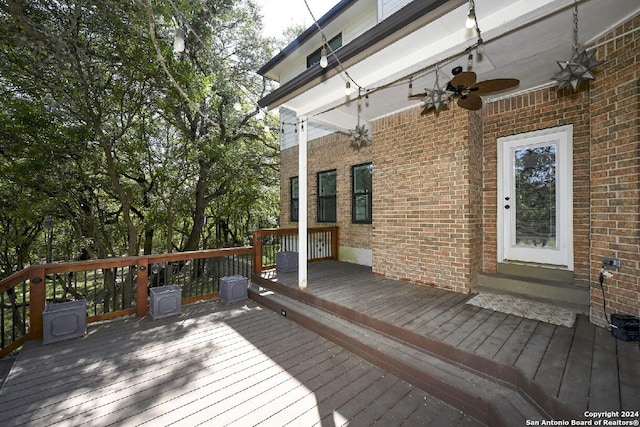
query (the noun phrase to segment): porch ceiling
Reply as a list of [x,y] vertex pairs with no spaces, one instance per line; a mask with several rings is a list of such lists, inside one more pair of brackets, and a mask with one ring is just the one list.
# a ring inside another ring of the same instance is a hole
[[[560,70],[556,62],[569,59],[573,53],[573,0],[475,0],[478,21],[486,51],[480,60],[474,51],[474,69],[480,81],[495,78],[518,78],[521,85],[510,91],[484,97],[484,102],[554,84],[550,79]],[[363,102],[360,115],[362,123],[421,104],[420,100],[409,101],[407,97],[409,76],[413,76],[413,93],[420,93],[435,86],[435,65],[440,64],[439,81],[442,87],[452,78],[451,71],[455,66],[466,67],[469,48],[477,42],[477,37],[463,26],[468,10],[467,2],[449,2],[442,7],[456,5],[454,9],[385,47],[380,43],[371,47],[371,54],[347,61],[345,68],[354,81],[369,92],[368,102]],[[334,70],[319,70],[318,76],[295,91],[286,92],[286,85],[278,90],[282,93],[269,100],[268,108],[285,107],[310,120],[342,130],[354,129],[357,121],[357,87],[349,98],[344,95],[345,75]],[[581,47],[593,47],[596,39],[614,27],[640,12],[640,2],[625,0],[583,0],[578,2],[579,43]],[[606,61],[606,57],[597,58]]]

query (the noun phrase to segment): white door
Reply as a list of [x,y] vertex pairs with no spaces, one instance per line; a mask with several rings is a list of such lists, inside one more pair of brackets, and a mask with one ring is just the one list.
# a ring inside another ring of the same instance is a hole
[[560,127],[506,137],[498,138],[498,262],[519,262],[540,264],[573,270],[572,171],[572,125]]

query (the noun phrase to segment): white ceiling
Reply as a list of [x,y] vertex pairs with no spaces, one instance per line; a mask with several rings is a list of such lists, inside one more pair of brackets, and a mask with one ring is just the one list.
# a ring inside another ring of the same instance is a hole
[[[475,53],[473,69],[477,74],[480,81],[496,78],[518,78],[521,84],[511,91],[493,95],[493,99],[527,91],[552,84],[551,78],[560,71],[556,61],[569,60],[573,54],[574,0],[475,0],[477,19],[485,45],[485,52],[480,61]],[[466,69],[468,53],[464,51],[477,42],[477,35],[464,27],[469,6],[465,4],[417,31],[348,68],[347,72],[355,82],[369,92],[369,101],[362,103],[361,121],[367,121],[424,103],[407,99],[409,76],[413,76],[413,92],[417,93],[435,87],[435,65],[440,64],[439,82],[442,87],[452,78],[451,71],[457,65]],[[354,129],[357,119],[357,91],[348,98],[344,95],[345,77],[343,73],[320,83],[282,105],[313,121],[344,130]],[[594,48],[595,40],[619,24],[640,13],[640,2],[636,0],[583,0],[578,2],[578,40],[581,47]],[[485,95],[485,103],[493,100]],[[606,61],[606,57],[596,58]]]

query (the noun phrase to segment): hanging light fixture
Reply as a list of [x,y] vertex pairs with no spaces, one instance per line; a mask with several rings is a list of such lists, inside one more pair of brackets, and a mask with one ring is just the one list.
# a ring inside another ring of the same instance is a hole
[[354,148],[358,149],[372,141],[369,135],[369,132],[365,124],[360,125],[360,114],[362,107],[362,97],[359,89],[358,93],[357,110],[357,123],[355,129],[350,131],[350,145]]
[[[471,30],[473,29],[478,38],[477,42],[475,46],[476,47],[477,61],[481,61],[484,53],[484,42],[482,38],[481,33],[477,19],[474,0],[469,0],[469,9],[465,25],[467,29]],[[467,67],[470,71],[473,66],[473,55],[469,53],[468,60],[468,65]]]
[[352,92],[351,90],[351,86],[350,81],[347,81],[345,87],[345,96],[350,96]]
[[573,49],[574,53],[571,59],[566,61],[556,61],[561,71],[551,78],[558,82],[557,91],[566,88],[572,88],[573,92],[577,92],[580,82],[583,81],[596,80],[593,72],[595,68],[605,61],[598,61],[595,57],[595,49],[588,52],[584,49],[579,52],[578,35],[578,2],[576,1],[574,5],[573,18],[574,18],[573,37]]
[[174,36],[173,51],[178,54],[184,52],[185,48],[185,33],[183,29],[182,28],[178,28]]
[[408,95],[409,97],[413,96],[413,87],[412,76],[409,81]]
[[435,78],[435,87],[431,90],[426,90],[426,99],[425,97],[426,105],[425,109],[423,113],[434,107],[437,114],[443,106],[448,105],[450,100],[450,96],[445,87],[444,90],[439,84],[439,67],[440,66],[436,65]]
[[466,20],[465,25],[467,29],[473,29],[476,25],[475,5],[473,0],[470,0],[469,5],[469,9]]
[[476,49],[476,52],[479,58],[478,59],[484,54],[484,43],[483,39],[479,37]]
[[326,48],[323,44],[321,51],[320,65],[322,68],[326,68],[328,65],[328,61]]

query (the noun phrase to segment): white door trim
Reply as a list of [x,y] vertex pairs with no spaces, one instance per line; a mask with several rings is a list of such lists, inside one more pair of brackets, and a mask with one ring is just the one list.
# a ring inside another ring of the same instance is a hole
[[[527,262],[540,263],[554,267],[573,271],[574,266],[573,249],[573,126],[568,124],[563,126],[498,138],[497,143],[497,155],[498,159],[497,182],[497,258],[498,262]],[[507,154],[515,147],[537,146],[552,141],[557,143],[557,174],[556,199],[558,208],[556,229],[557,239],[557,253],[542,254],[543,261],[521,257],[509,258],[514,252],[510,242],[511,212],[505,212],[505,197],[511,197],[515,191],[509,187],[511,182],[511,156]]]

